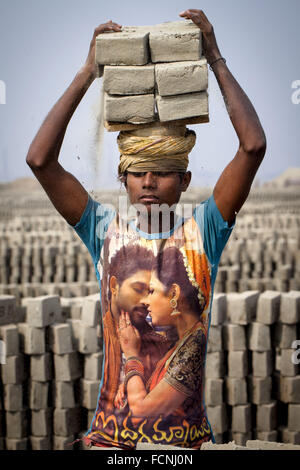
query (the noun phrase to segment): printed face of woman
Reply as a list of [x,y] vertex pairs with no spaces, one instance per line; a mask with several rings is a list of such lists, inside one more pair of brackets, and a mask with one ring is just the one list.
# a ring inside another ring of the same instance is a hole
[[160,281],[156,275],[157,274],[152,271],[149,286],[149,294],[140,301],[148,306],[148,310],[151,316],[153,325],[158,326],[167,326],[171,324],[171,319],[170,315],[172,311],[172,307],[170,305],[170,296],[165,293],[164,286]]

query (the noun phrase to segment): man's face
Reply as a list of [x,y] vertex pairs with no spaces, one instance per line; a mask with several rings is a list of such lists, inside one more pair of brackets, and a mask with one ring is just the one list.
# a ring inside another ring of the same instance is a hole
[[135,173],[127,172],[127,183],[126,187],[129,198],[131,204],[142,204],[146,206],[149,214],[151,211],[151,205],[156,204],[166,204],[171,207],[173,205],[179,202],[182,191],[185,191],[189,185],[191,177],[191,172],[186,172],[181,183],[178,172],[145,172]]
[[137,328],[141,327],[145,324],[147,313],[147,309],[145,305],[141,303],[141,299],[145,297],[148,293],[151,274],[151,271],[141,270],[135,273],[131,276],[124,280],[120,287],[118,284],[116,301],[119,311],[123,310],[129,313],[133,325]]

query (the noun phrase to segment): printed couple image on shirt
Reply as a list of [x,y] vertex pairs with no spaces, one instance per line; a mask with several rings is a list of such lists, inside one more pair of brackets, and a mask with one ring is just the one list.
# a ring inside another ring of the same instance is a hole
[[[113,228],[114,222],[106,237],[101,258],[106,260],[101,284],[102,300],[105,355],[103,378],[94,424],[91,429],[93,437],[100,443],[109,441],[116,444],[120,439],[131,448],[142,438],[147,441],[165,443],[177,441],[190,446],[193,426],[195,443],[204,438],[211,438],[211,433],[202,405],[202,385],[207,333],[207,310],[210,300],[210,268],[205,254],[191,248],[192,232],[186,227],[184,239],[176,239],[176,234],[167,240],[147,240],[140,238],[139,242],[133,242],[129,236],[127,244],[120,244]],[[130,380],[125,384],[125,363],[128,356],[140,359],[143,365],[143,385],[139,384],[142,394],[138,393],[135,386],[130,385]],[[171,389],[177,391],[174,398],[170,393],[156,397],[156,388],[165,380]],[[128,320],[132,326],[131,336],[128,327]],[[123,336],[126,328],[127,334]]]
[[212,293],[221,254],[233,228],[224,221],[212,197],[195,207],[192,217],[183,220],[168,233],[148,233],[139,231],[137,227],[129,221],[124,225],[114,210],[106,210],[104,206],[90,198],[80,221],[74,228],[86,245],[92,257],[100,289],[103,358],[96,410],[83,440],[87,444],[103,447],[118,447],[124,449],[135,449],[138,442],[171,445],[198,449],[204,441],[215,440],[207,417],[204,400],[204,376],[207,342],[210,321]]

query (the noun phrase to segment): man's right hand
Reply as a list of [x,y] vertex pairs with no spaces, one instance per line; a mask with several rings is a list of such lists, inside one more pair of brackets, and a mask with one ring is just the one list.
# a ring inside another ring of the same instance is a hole
[[121,32],[122,30],[122,26],[116,23],[112,22],[112,20],[111,20],[106,23],[100,25],[95,29],[93,37],[90,46],[89,52],[84,67],[91,71],[95,79],[97,76],[97,65],[95,62],[96,41],[96,37],[100,34],[111,31],[117,32]]

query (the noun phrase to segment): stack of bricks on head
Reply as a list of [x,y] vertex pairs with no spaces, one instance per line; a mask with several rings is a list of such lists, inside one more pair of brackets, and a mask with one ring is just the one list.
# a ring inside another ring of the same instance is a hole
[[[144,125],[148,123],[184,120],[188,123],[197,123],[208,122],[209,118],[208,105],[208,77],[207,62],[202,53],[202,34],[199,28],[191,21],[185,21],[169,22],[151,26],[124,27],[121,32],[109,32],[101,34],[96,38],[96,62],[99,66],[99,75],[103,75],[103,86],[105,93],[105,123],[123,123],[139,125]],[[123,130],[114,127],[107,130]]]

